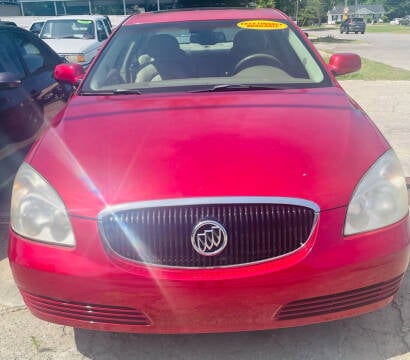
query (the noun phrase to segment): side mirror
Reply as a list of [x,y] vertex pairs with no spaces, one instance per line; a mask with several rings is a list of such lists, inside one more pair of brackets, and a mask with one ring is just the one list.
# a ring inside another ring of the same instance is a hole
[[54,77],[57,81],[70,84],[71,85],[77,85],[79,81],[83,78],[85,72],[83,67],[79,64],[71,63],[63,63],[65,64],[60,64],[55,67],[54,72]]
[[12,89],[17,88],[21,86],[21,81],[18,77],[17,74],[9,72],[0,72],[0,89]]
[[361,58],[357,54],[349,53],[336,53],[331,56],[329,62],[328,66],[332,73],[336,76],[342,75],[354,72],[360,70],[361,66]]

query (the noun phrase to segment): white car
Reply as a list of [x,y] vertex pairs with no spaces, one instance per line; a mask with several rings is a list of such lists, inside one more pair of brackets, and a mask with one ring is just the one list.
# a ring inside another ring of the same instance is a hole
[[88,65],[97,53],[102,44],[108,37],[112,30],[108,17],[101,15],[76,15],[74,16],[62,16],[50,19],[45,22],[42,28],[39,36],[43,40],[56,52],[63,57],[69,62],[78,63],[84,66]]
[[401,20],[403,19],[401,18],[395,18],[389,22],[391,23],[389,24],[395,25],[399,25]]

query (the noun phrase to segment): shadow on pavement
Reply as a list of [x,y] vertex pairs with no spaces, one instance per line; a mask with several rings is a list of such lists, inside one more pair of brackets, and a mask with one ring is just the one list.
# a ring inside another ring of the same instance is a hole
[[0,191],[0,261],[6,258],[7,256],[8,229],[9,223],[10,196],[10,192]]
[[8,223],[4,224],[1,224],[0,222],[0,261],[6,258],[7,258],[8,238]]
[[378,311],[358,317],[304,327],[255,332],[189,335],[148,335],[96,332],[79,329],[74,329],[77,350],[88,359],[119,359],[123,360],[140,358],[147,359],[196,359],[200,360],[211,359],[296,359],[335,360],[340,359],[383,360],[405,354],[409,355],[410,348],[408,342],[410,338],[409,326],[410,322],[410,308],[409,304],[410,284],[409,273],[403,282],[401,289],[392,304]]
[[311,41],[314,43],[329,43],[348,44],[353,42],[357,42],[357,39],[343,39],[335,37],[331,35],[326,35],[328,36],[320,36],[316,38],[312,38]]

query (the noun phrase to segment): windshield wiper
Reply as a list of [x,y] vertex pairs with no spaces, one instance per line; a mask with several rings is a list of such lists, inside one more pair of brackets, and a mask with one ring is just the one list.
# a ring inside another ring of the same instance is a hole
[[242,84],[219,84],[221,85],[216,85],[208,88],[190,91],[192,93],[210,92],[227,91],[231,91],[252,90],[280,90],[287,89],[287,87],[284,87],[272,85],[262,85]]

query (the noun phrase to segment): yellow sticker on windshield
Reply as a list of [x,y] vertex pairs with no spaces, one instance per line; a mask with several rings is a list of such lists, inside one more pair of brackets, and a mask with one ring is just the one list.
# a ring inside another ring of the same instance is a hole
[[84,24],[91,24],[92,22],[92,20],[76,20],[77,23]]
[[243,21],[237,24],[238,27],[246,29],[261,30],[281,30],[285,29],[289,26],[288,25],[280,22],[265,20],[251,20],[247,21]]

